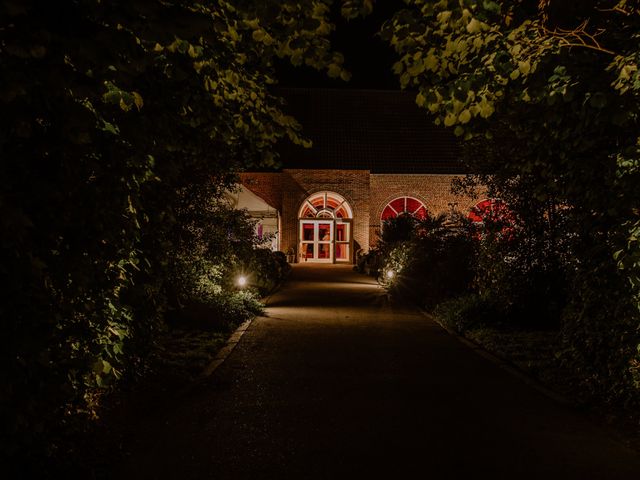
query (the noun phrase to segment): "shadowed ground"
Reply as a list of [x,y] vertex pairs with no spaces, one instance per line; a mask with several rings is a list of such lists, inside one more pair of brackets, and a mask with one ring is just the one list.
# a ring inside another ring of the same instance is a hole
[[285,288],[271,298],[266,317],[256,319],[225,363],[207,381],[176,399],[171,408],[161,411],[162,418],[147,419],[139,429],[130,460],[122,469],[122,478],[197,479],[255,479],[414,478],[449,479],[483,478],[502,479],[640,479],[640,458],[576,413],[556,403],[491,362],[474,353],[410,306],[388,304],[383,291],[370,278],[353,273],[349,266],[296,266]]

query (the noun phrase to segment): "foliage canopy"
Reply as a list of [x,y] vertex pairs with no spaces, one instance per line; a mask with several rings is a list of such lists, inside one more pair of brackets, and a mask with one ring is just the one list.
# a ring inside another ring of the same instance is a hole
[[638,229],[640,225],[640,165],[638,125],[640,82],[640,5],[634,1],[591,0],[587,2],[531,1],[405,0],[406,6],[384,25],[382,34],[400,56],[394,67],[402,87],[416,90],[416,104],[430,111],[436,123],[452,128],[467,146],[466,154],[471,170],[477,174],[466,184],[486,183],[491,195],[502,198],[515,210],[522,222],[529,245],[539,245],[538,258],[557,258],[570,276],[572,297],[563,317],[569,350],[593,388],[609,398],[628,396],[633,380],[638,384],[639,302],[639,260]]
[[[188,237],[187,229],[212,218],[183,207],[204,188],[214,200],[234,181],[234,173],[249,166],[271,167],[277,163],[272,147],[281,138],[308,145],[296,121],[282,112],[283,100],[273,94],[275,57],[285,58],[295,65],[305,64],[335,77],[348,78],[341,55],[331,50],[328,38],[333,28],[328,16],[333,1],[249,1],[135,0],[131,1],[69,0],[58,2],[2,0],[0,38],[0,215],[2,242],[0,312],[4,325],[2,394],[3,450],[8,455],[62,456],[67,446],[51,439],[95,414],[100,392],[143,369],[144,359],[175,290],[176,271],[191,264],[177,261]],[[227,231],[218,230],[220,245],[225,244]],[[208,258],[221,261],[219,254],[210,250]]]

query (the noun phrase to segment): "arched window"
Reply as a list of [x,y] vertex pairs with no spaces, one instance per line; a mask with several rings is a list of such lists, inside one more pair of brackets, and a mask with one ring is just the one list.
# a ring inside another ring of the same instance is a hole
[[299,218],[333,218],[337,219],[342,218],[347,219],[353,216],[351,208],[344,198],[340,195],[333,192],[319,192],[307,198],[303,203],[299,211]]
[[397,198],[388,203],[382,211],[381,220],[386,220],[397,217],[399,215],[404,214],[408,214],[420,219],[423,219],[427,217],[427,210],[423,202],[412,197],[405,196]]
[[487,221],[500,222],[504,224],[514,224],[513,214],[507,205],[502,200],[492,198],[481,201],[472,207],[468,215],[469,220],[477,224],[483,224]]
[[333,192],[324,191],[313,194],[304,200],[299,210],[299,255],[300,261],[309,262],[349,262],[353,259],[351,253],[353,250],[352,223],[353,213],[350,206],[344,197]]

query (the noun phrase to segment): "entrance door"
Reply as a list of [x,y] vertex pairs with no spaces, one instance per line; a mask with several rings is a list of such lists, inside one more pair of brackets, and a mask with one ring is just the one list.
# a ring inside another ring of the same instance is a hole
[[333,220],[300,220],[301,261],[322,262],[333,263],[333,250],[334,224]]
[[350,220],[337,219],[335,225],[335,244],[334,255],[336,263],[345,263],[350,262],[351,240],[351,224]]

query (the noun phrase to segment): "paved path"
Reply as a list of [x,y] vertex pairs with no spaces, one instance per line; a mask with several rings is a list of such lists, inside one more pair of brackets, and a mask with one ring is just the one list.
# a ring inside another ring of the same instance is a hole
[[368,278],[351,272],[348,267],[296,266],[288,284],[271,299],[267,317],[256,319],[226,362],[203,384],[182,398],[163,420],[141,430],[137,449],[123,473],[122,478],[211,479],[362,479],[374,478],[475,479],[640,479],[640,458],[607,436],[603,431],[470,350],[409,306],[389,306],[382,291]]

